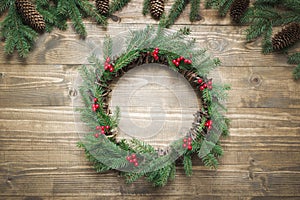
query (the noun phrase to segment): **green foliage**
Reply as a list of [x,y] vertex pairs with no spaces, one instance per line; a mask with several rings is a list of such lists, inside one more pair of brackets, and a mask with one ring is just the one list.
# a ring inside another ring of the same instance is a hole
[[144,16],[148,14],[150,9],[150,0],[144,0],[143,3],[143,8],[142,12]]
[[22,20],[20,16],[16,11],[16,9],[14,3],[9,4],[7,0],[6,4],[2,5],[2,9],[7,8],[5,7],[9,6],[9,10],[7,15],[4,20],[0,25],[0,36],[4,38],[5,38],[6,41],[4,49],[5,53],[10,54],[14,52],[15,48],[19,54],[19,56],[24,58],[27,57],[27,56],[33,45],[38,36],[38,33],[28,26],[24,24],[23,24]]
[[227,13],[229,10],[231,6],[234,1],[235,0],[206,0],[206,8],[213,8],[218,10],[220,16],[224,17]]
[[191,0],[191,11],[189,17],[191,22],[197,21],[201,19],[200,16],[199,12],[200,8],[200,0]]
[[175,23],[175,22],[183,11],[186,6],[187,5],[189,1],[187,0],[176,0],[174,4],[173,4],[171,8],[168,16],[167,17],[163,17],[161,21],[160,22],[160,26],[168,28],[169,27]]
[[[107,112],[101,107],[107,103],[102,96],[110,90],[110,83],[113,78],[123,75],[120,71],[126,71],[126,67],[148,54],[150,61],[152,56],[147,53],[153,51],[157,46],[159,49],[159,58],[170,63],[170,67],[176,71],[189,71],[195,73],[199,76],[205,78],[199,72],[207,75],[211,69],[217,67],[221,62],[217,59],[212,59],[206,54],[205,50],[200,50],[194,45],[195,41],[192,39],[185,39],[188,30],[184,31],[171,32],[159,27],[157,30],[149,26],[142,30],[132,31],[126,42],[126,50],[116,58],[112,53],[113,40],[109,37],[106,37],[103,46],[104,61],[108,57],[110,57],[115,68],[114,72],[103,71],[103,61],[93,55],[89,60],[90,65],[81,67],[80,72],[83,82],[80,91],[85,107],[79,109],[83,121],[93,130],[85,137],[80,146],[85,149],[88,158],[94,165],[97,171],[103,171],[109,169],[115,169],[121,171],[121,175],[125,177],[127,182],[130,183],[143,176],[155,186],[163,186],[167,183],[169,179],[174,179],[176,170],[174,161],[179,157],[183,158],[184,169],[187,176],[191,176],[192,172],[192,162],[191,157],[193,153],[198,153],[199,156],[207,166],[216,168],[217,164],[216,158],[224,154],[220,145],[214,145],[223,131],[228,129],[226,119],[221,113],[225,109],[220,102],[216,103],[213,99],[222,100],[226,99],[226,94],[227,86],[215,84],[212,90],[206,89],[202,92],[202,99],[205,104],[205,112],[210,115],[203,118],[199,127],[198,135],[192,143],[192,151],[182,147],[183,143],[182,138],[175,141],[170,145],[167,155],[159,156],[154,147],[142,141],[136,139],[116,141],[111,135],[95,137],[93,135],[96,131],[94,126],[103,125],[108,125],[115,129],[117,128],[119,116],[118,108],[113,115]],[[180,56],[192,59],[193,66],[182,63],[177,67],[172,64],[172,60]],[[207,119],[213,119],[214,131],[208,132],[204,125]],[[93,112],[91,108],[94,97],[98,98],[99,109]],[[135,166],[127,160],[135,153],[139,166]],[[207,138],[201,134],[206,134]]]
[[187,176],[191,176],[192,174],[192,160],[190,155],[184,155],[183,159],[184,169]]
[[294,68],[293,73],[294,79],[296,80],[300,79],[300,64],[299,64]]
[[289,56],[288,59],[288,63],[291,64],[296,64],[298,65],[294,68],[293,73],[294,79],[296,80],[300,79],[300,51],[299,53],[295,53]]
[[120,10],[127,5],[130,1],[131,0],[113,0],[109,9],[109,13],[112,14]]

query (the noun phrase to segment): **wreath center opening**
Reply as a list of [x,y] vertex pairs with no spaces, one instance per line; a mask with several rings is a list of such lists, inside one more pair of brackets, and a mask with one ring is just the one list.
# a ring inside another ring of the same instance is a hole
[[120,109],[120,121],[118,127],[118,131],[117,140],[135,138],[153,146],[158,149],[165,149],[174,141],[186,135],[190,128],[194,119],[193,113],[201,108],[201,100],[197,95],[193,88],[183,75],[170,69],[169,67],[163,64],[151,63],[138,65],[130,70],[115,82],[111,84],[112,90],[109,106],[112,111],[118,106]]

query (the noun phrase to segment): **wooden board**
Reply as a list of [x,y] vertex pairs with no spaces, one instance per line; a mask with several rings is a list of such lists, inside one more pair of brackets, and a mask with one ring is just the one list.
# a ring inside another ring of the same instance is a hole
[[[226,115],[231,119],[231,137],[221,139],[225,150],[218,171],[206,169],[199,160],[194,159],[193,177],[186,177],[182,168],[178,166],[175,181],[171,182],[164,188],[154,188],[143,179],[129,185],[115,172],[100,174],[95,173],[90,163],[86,161],[83,151],[75,146],[81,134],[78,130],[78,117],[74,112],[73,104],[78,100],[77,70],[83,64],[90,53],[100,48],[106,33],[114,36],[130,29],[145,28],[146,23],[157,24],[157,22],[141,14],[142,1],[132,0],[125,9],[116,14],[123,19],[119,22],[110,21],[107,30],[91,22],[85,21],[89,37],[85,40],[79,40],[77,35],[70,29],[64,32],[56,30],[51,33],[42,35],[38,40],[35,48],[26,60],[21,60],[15,55],[8,57],[3,54],[4,43],[0,43],[0,199],[50,200],[55,199],[77,200],[86,199],[198,199],[213,200],[217,199],[234,200],[294,200],[300,198],[300,83],[293,81],[291,73],[293,66],[286,64],[286,56],[277,54],[261,55],[260,42],[245,43],[244,27],[232,26],[228,17],[224,19],[218,17],[216,11],[202,9],[203,20],[193,23],[188,21],[189,5],[172,29],[178,29],[189,24],[199,47],[207,48],[210,53],[220,58],[223,64],[216,72],[224,83],[229,83],[232,88],[227,101],[228,111]],[[167,12],[174,1],[170,0],[166,4]],[[293,50],[299,50],[299,43]]]

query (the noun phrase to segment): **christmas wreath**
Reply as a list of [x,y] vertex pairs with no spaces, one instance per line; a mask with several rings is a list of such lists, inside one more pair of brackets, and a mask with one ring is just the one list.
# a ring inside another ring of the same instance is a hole
[[[192,156],[197,155],[207,167],[217,168],[218,162],[217,158],[223,154],[218,137],[228,135],[228,120],[224,115],[225,107],[221,104],[226,97],[226,91],[229,87],[220,83],[215,83],[212,79],[208,78],[209,72],[220,64],[219,59],[211,59],[204,50],[196,49],[195,40],[188,38],[189,29],[185,29],[175,32],[171,32],[164,29],[149,26],[142,30],[132,31],[126,40],[124,49],[118,55],[112,56],[113,40],[107,36],[103,44],[103,60],[94,55],[89,58],[90,65],[81,67],[80,73],[82,80],[80,91],[84,105],[79,111],[82,119],[91,130],[78,144],[79,147],[84,148],[87,159],[92,162],[96,171],[101,172],[109,170],[117,170],[130,183],[143,176],[155,186],[164,186],[169,180],[175,178],[176,164],[182,164],[187,175],[192,175]],[[166,65],[171,69],[183,75],[193,87],[197,88],[202,104],[202,108],[194,112],[194,121],[189,131],[182,134],[181,138],[176,140],[168,147],[168,151],[164,154],[159,154],[153,146],[135,138],[129,139],[118,139],[119,108],[112,111],[108,104],[112,81],[118,79],[132,68],[145,63],[157,63]]]

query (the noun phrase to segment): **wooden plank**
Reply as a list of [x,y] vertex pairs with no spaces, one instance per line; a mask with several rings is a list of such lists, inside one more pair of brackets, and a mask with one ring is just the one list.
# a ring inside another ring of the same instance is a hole
[[[36,64],[82,64],[87,63],[87,57],[93,53],[101,51],[101,45],[104,38],[107,34],[114,36],[119,35],[131,29],[137,29],[146,27],[142,24],[110,24],[106,30],[92,23],[87,22],[86,26],[88,33],[86,40],[79,40],[77,35],[70,29],[64,32],[55,30],[50,34],[44,34],[36,41],[36,47],[44,47],[42,48],[35,48],[26,60],[19,59],[17,55],[8,57],[3,54],[3,45],[0,49],[0,64],[15,64],[19,63]],[[266,63],[270,66],[291,66],[286,63],[286,56],[282,54],[276,54],[262,55],[260,45],[255,42],[245,44],[244,33],[245,28],[229,26],[214,26],[199,25],[190,27],[193,31],[191,36],[195,38],[199,47],[202,48],[208,49],[211,54],[220,58],[224,66],[264,66]],[[177,25],[172,27],[176,30],[184,27],[183,25]],[[295,45],[294,50],[299,50],[300,45]]]
[[[78,65],[71,66],[61,65],[28,65],[24,68],[20,65],[11,65],[7,67],[4,65],[0,65],[0,71],[2,75],[0,77],[0,107],[16,107],[49,105],[56,106],[68,106],[72,105],[72,100],[76,99],[78,92],[78,85],[76,81],[78,80]],[[292,67],[277,67],[273,68],[267,67],[220,67],[215,73],[215,77],[223,82],[231,85],[232,89],[229,93],[227,104],[229,108],[243,107],[245,108],[249,107],[286,108],[300,108],[300,89],[297,82],[293,81],[291,74]]]

